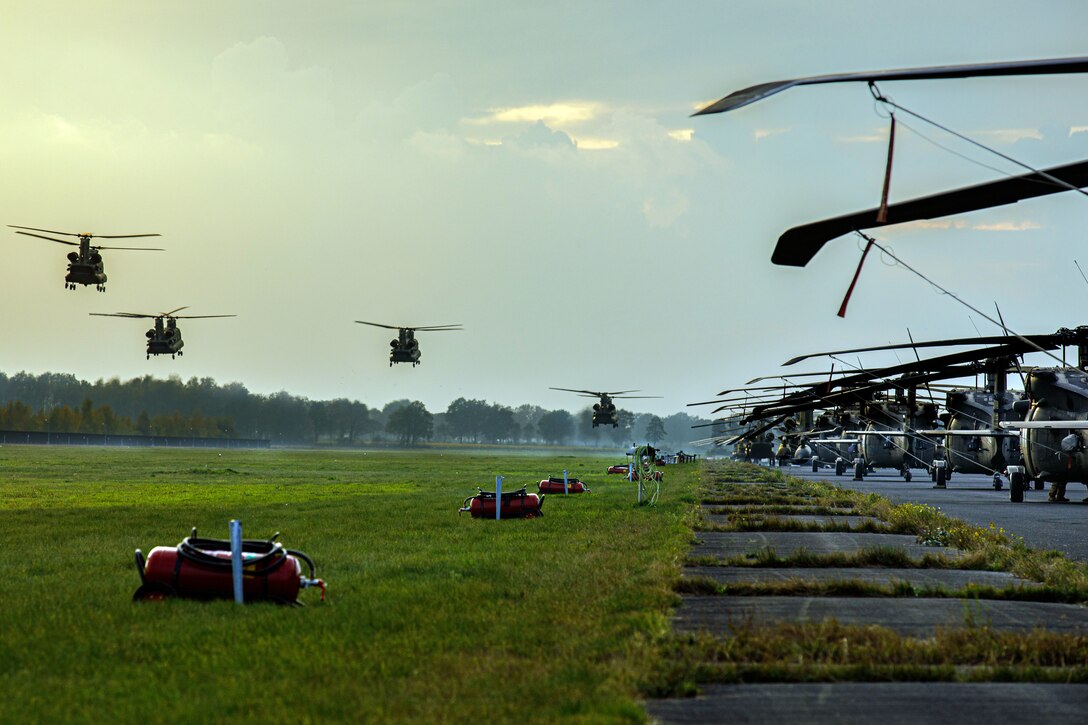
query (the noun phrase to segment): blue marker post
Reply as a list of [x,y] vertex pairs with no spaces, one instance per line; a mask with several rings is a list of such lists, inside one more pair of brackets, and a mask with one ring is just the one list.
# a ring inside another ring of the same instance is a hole
[[564,493],[565,495],[569,494],[568,472],[565,468],[563,472],[564,478]]
[[496,505],[495,520],[501,520],[501,510],[502,490],[503,476],[496,476]]
[[242,527],[240,522],[236,520],[230,520],[230,538],[233,582],[234,598],[237,604],[244,604],[243,587],[243,566]]

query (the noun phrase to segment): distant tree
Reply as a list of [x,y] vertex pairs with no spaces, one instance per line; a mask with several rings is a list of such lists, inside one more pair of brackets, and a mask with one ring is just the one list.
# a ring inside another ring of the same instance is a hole
[[567,410],[559,409],[546,412],[538,419],[537,428],[540,435],[546,442],[556,444],[563,444],[572,437],[574,430],[574,418]]
[[665,440],[667,435],[663,420],[655,415],[651,415],[647,421],[644,434],[646,441],[656,446],[661,441]]
[[532,440],[537,434],[536,424],[540,417],[547,411],[540,406],[528,404],[523,404],[514,409],[513,413],[515,422],[520,426],[520,434],[521,440],[528,442]]
[[445,416],[445,424],[449,434],[462,442],[468,440],[477,443],[485,432],[490,406],[483,400],[471,400],[461,397],[451,402],[447,409]]
[[397,408],[391,412],[387,419],[386,430],[397,437],[401,444],[407,446],[415,446],[419,441],[431,438],[433,434],[433,416],[426,408],[422,402],[412,401],[407,405]]
[[151,420],[146,410],[142,410],[139,414],[135,425],[137,432],[143,435],[149,435],[151,432]]

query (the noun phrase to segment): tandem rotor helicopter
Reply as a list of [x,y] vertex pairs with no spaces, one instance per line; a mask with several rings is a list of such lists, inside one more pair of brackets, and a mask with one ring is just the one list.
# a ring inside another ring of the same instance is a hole
[[[13,225],[7,225],[12,228],[31,231],[17,231],[17,233],[80,248],[78,252],[70,252],[67,256],[69,262],[65,279],[65,288],[75,290],[77,284],[86,286],[95,285],[97,291],[104,292],[107,279],[104,269],[104,263],[100,250],[166,251],[160,248],[115,247],[90,244],[92,238],[109,239],[116,239],[150,237],[160,237],[158,233],[121,235],[99,235],[88,233],[71,233]],[[76,237],[79,241],[77,242],[31,233],[38,232]]]
[[189,307],[181,307],[169,312],[154,314],[132,313],[123,312],[119,313],[88,313],[93,316],[105,316],[138,319],[154,319],[154,326],[145,333],[147,338],[147,360],[153,355],[171,354],[172,358],[184,354],[181,349],[184,345],[180,329],[177,325],[177,319],[197,319],[233,317],[237,315],[191,315],[183,316],[175,314]]
[[415,333],[423,331],[463,331],[461,323],[433,326],[397,326],[356,320],[355,323],[398,331],[398,337],[390,340],[390,368],[395,363],[411,363],[414,369],[420,362],[421,353],[418,342],[415,338]]
[[552,387],[548,389],[577,393],[582,397],[599,398],[598,403],[593,405],[592,422],[592,427],[596,428],[601,425],[611,425],[615,428],[618,427],[617,409],[612,400],[617,399],[659,398],[662,396],[633,396],[626,393],[640,392],[636,390],[609,392],[601,392]]

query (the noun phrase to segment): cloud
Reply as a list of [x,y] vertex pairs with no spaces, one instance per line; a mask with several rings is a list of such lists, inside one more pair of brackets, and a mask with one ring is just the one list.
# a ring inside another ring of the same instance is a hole
[[537,104],[497,109],[493,109],[489,115],[480,119],[475,119],[474,123],[528,123],[543,122],[550,126],[559,127],[591,121],[600,116],[604,109],[601,103],[572,101],[548,104]]
[[895,231],[924,230],[966,229],[969,223],[961,219],[954,219],[918,220],[894,226]]
[[452,134],[442,131],[431,132],[422,130],[414,133],[408,140],[408,145],[427,155],[447,161],[456,161],[462,159],[467,151],[467,146],[464,140]]
[[999,144],[1012,144],[1018,141],[1027,139],[1034,140],[1041,140],[1044,138],[1040,130],[1035,128],[1020,128],[1018,129],[996,129],[976,132],[976,134]]
[[1069,137],[1075,134],[1080,133],[1088,132],[1088,126],[1071,126],[1069,130]]
[[643,201],[642,212],[647,222],[651,227],[662,228],[672,225],[688,211],[690,204],[687,196],[676,190],[669,190],[663,198],[648,198]]
[[610,150],[619,147],[620,143],[618,140],[610,139],[586,137],[575,137],[573,140],[578,148],[582,150]]
[[980,231],[993,231],[1010,232],[1025,231],[1041,229],[1042,225],[1032,221],[1005,221],[995,223],[974,225],[972,229]]
[[669,131],[667,135],[672,139],[685,142],[691,141],[694,135],[694,129],[690,128],[683,129],[680,129]]
[[783,134],[785,134],[793,129],[786,127],[788,128],[764,128],[756,129],[753,133],[754,140],[758,142],[764,139]]

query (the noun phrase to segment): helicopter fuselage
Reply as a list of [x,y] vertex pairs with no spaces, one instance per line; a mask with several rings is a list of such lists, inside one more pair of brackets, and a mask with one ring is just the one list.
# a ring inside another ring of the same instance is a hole
[[398,337],[390,341],[390,366],[396,363],[411,363],[413,367],[419,364],[421,355],[418,342],[415,338],[412,330],[407,330],[403,329],[399,331]]
[[[1030,477],[1047,481],[1072,482],[1088,482],[1088,449],[1085,444],[1088,431],[1057,426],[1053,428],[1026,428],[1021,431],[1020,444],[1024,464]],[[1025,418],[1026,422],[1060,421],[1083,422],[1088,418],[1088,375],[1076,368],[1037,368],[1028,373],[1027,390],[1032,402]]]
[[[1020,443],[1018,438],[1008,436],[951,434],[946,437],[946,457],[952,470],[956,472],[990,474],[1004,470],[1008,464],[1018,461],[1020,457]],[[951,415],[948,420],[947,429],[953,431],[987,430],[991,429],[994,403],[994,393],[983,390],[959,390],[949,392],[945,407]],[[1023,396],[1019,391],[1006,391],[999,396],[999,417],[1002,422],[1019,419],[1014,411],[1013,404]]]
[[168,354],[174,356],[183,354],[181,349],[184,345],[180,330],[177,326],[175,320],[171,319],[164,324],[162,318],[156,318],[154,327],[147,331],[147,356],[148,360],[153,355],[163,355]]
[[599,402],[593,405],[592,420],[592,427],[595,428],[602,425],[612,425],[614,428],[619,426],[616,414],[616,407],[609,395],[601,395]]
[[65,287],[74,290],[77,284],[86,286],[95,285],[97,290],[104,292],[107,279],[104,269],[104,264],[101,254],[97,248],[90,246],[88,239],[81,238],[79,246],[79,252],[70,252],[67,257],[69,261],[65,278]]

